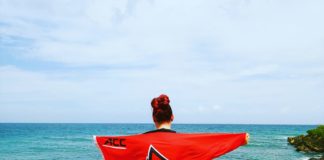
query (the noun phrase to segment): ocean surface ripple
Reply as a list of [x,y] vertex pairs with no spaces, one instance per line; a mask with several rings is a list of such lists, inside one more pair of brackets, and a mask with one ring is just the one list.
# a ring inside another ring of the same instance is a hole
[[[65,160],[69,159],[74,160],[101,160],[102,158],[99,151],[93,142],[92,135],[125,135],[141,133],[154,129],[153,124],[55,124],[51,123],[47,124],[43,123],[36,124],[22,123],[0,123],[0,159],[3,160]],[[308,130],[317,127],[313,125],[256,125],[222,124],[174,124],[172,128],[178,132],[192,133],[203,132],[233,133],[236,132],[246,132],[250,133],[250,141],[249,145],[241,147],[234,151],[219,158],[219,160],[305,160],[315,155],[296,152],[294,148],[287,144],[287,137],[303,134]]]

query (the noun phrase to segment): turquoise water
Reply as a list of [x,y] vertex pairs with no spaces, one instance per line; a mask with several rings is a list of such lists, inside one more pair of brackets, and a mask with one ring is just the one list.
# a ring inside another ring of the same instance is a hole
[[[92,135],[124,135],[141,133],[155,128],[152,124],[24,124],[0,123],[0,160],[65,160],[69,159],[74,160],[100,160],[101,156],[92,139]],[[308,130],[317,127],[309,125],[253,125],[199,124],[174,124],[173,129],[179,132],[249,132],[251,136],[249,145],[240,148],[218,159],[223,160],[297,160],[307,159],[313,155],[296,152],[293,147],[287,144],[286,140],[288,136],[293,136],[303,134]]]

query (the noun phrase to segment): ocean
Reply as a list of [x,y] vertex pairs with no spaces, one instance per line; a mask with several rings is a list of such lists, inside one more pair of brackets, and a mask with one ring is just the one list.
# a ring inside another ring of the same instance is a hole
[[[102,158],[99,151],[93,141],[93,135],[125,135],[142,133],[154,129],[154,124],[67,124],[19,123],[0,123],[0,160],[101,160]],[[220,160],[305,160],[316,155],[297,152],[293,147],[287,144],[287,137],[303,134],[308,130],[317,127],[314,125],[258,125],[212,124],[173,124],[172,129],[178,132],[192,133],[203,132],[246,132],[250,133],[250,143],[217,159]]]

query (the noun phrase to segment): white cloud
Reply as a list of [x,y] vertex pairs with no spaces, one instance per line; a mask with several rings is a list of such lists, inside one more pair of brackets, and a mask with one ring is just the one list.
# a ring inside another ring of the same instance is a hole
[[[0,69],[1,80],[0,85],[1,90],[0,97],[2,121],[52,121],[59,119],[61,115],[66,115],[65,111],[74,115],[60,120],[71,122],[81,121],[86,122],[79,117],[85,117],[96,114],[97,119],[87,118],[87,120],[97,122],[125,122],[122,117],[109,116],[105,114],[122,114],[128,117],[127,121],[142,122],[150,122],[150,99],[162,93],[169,94],[176,116],[176,122],[225,123],[234,123],[238,122],[247,123],[269,123],[275,121],[269,115],[276,116],[278,111],[281,107],[294,105],[293,109],[296,114],[290,115],[287,121],[296,123],[318,121],[315,117],[324,112],[320,107],[313,115],[313,119],[309,120],[309,114],[305,115],[301,113],[309,113],[309,105],[315,106],[323,103],[321,96],[317,91],[319,86],[323,85],[320,80],[316,83],[312,80],[303,80],[247,81],[243,82],[229,79],[220,79],[213,77],[214,75],[201,74],[194,79],[187,78],[185,73],[178,72],[177,76],[183,78],[173,78],[161,79],[159,75],[168,73],[162,72],[157,72],[153,69],[139,69],[131,71],[127,69],[113,70],[92,70],[80,72],[76,71],[33,72],[19,69],[12,66],[5,66]],[[38,114],[27,119],[21,115],[20,110],[29,115],[33,115],[33,110],[38,110]],[[211,80],[208,84],[204,84],[205,79]],[[50,112],[54,109],[63,111]],[[44,115],[51,114],[48,119]],[[221,104],[215,106],[215,102]],[[231,119],[234,115],[237,119]]]
[[250,69],[243,70],[238,74],[241,76],[248,76],[263,75],[270,74],[270,75],[277,71],[279,67],[276,65],[266,65],[262,66],[258,66],[254,68]]
[[[206,57],[205,62],[219,62],[219,56],[237,57],[248,63],[276,62],[281,64],[288,63],[302,63],[302,61],[312,61],[319,62],[318,59],[323,59],[324,48],[322,44],[324,35],[324,22],[316,20],[323,15],[320,6],[322,1],[308,2],[302,1],[284,2],[274,1],[270,2],[262,1],[252,1],[248,3],[243,1],[188,2],[184,4],[176,2],[164,1],[156,1],[152,3],[148,1],[139,1],[133,4],[129,1],[82,1],[76,4],[69,1],[56,1],[48,4],[40,1],[35,1],[24,4],[14,1],[2,1],[2,20],[11,25],[3,29],[6,34],[15,34],[19,36],[25,36],[35,40],[35,47],[28,55],[50,61],[55,61],[75,65],[113,64],[122,62],[127,63],[131,62],[138,63],[138,59],[150,59],[159,58],[163,60],[169,60],[168,64],[184,63],[195,60],[196,57]],[[206,47],[207,53],[192,50],[197,44],[200,49]],[[162,60],[155,62],[165,64]],[[117,24],[116,19],[121,19]],[[176,58],[176,62],[171,60]]]
[[222,107],[218,105],[213,105],[215,106],[199,106],[197,107],[197,111],[203,113],[214,113],[215,111],[219,111],[223,108]]
[[[319,122],[320,118],[309,120],[301,113],[308,110],[306,106],[320,106],[324,103],[319,95],[323,95],[324,62],[324,22],[319,20],[324,16],[323,1],[239,1],[235,0],[225,1],[189,1],[185,3],[178,1],[135,1],[131,0],[107,1],[74,1],[64,0],[47,2],[41,1],[29,1],[1,0],[0,5],[0,29],[1,41],[12,46],[6,48],[19,48],[20,53],[12,52],[5,54],[13,54],[27,61],[56,62],[67,68],[59,70],[31,71],[23,66],[4,66],[0,67],[1,81],[1,102],[10,115],[24,104],[29,107],[39,102],[43,105],[53,104],[66,107],[75,106],[83,106],[84,110],[103,113],[106,106],[128,107],[130,119],[136,121],[137,117],[130,116],[136,114],[142,115],[151,97],[166,91],[174,100],[179,122],[195,121],[189,118],[199,110],[203,111],[200,122],[234,122],[229,117],[234,114],[242,122],[276,122],[272,117],[285,106],[301,109],[293,116],[289,117],[289,122]],[[30,43],[16,45],[14,40],[23,38]],[[97,118],[105,122],[113,120],[102,115]],[[220,120],[205,111],[212,111]],[[317,113],[324,113],[320,108]],[[47,112],[45,108],[39,112]],[[139,106],[134,108],[128,106]]]

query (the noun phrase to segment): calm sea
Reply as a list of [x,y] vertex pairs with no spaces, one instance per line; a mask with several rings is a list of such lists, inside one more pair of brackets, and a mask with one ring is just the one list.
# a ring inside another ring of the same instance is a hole
[[[100,160],[101,156],[92,139],[92,135],[125,135],[141,133],[155,128],[152,124],[30,124],[0,123],[0,160],[77,160]],[[174,124],[172,128],[178,132],[249,132],[251,136],[249,145],[242,147],[217,159],[224,160],[302,160],[315,155],[306,154],[297,152],[288,144],[286,140],[288,136],[293,136],[303,134],[308,130],[317,127],[310,125],[244,125],[210,124]]]

